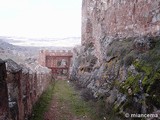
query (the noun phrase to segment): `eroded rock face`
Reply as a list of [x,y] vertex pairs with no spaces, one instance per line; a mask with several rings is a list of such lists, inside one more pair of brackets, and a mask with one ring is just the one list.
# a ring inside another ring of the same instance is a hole
[[94,98],[101,98],[105,99],[107,105],[113,105],[111,110],[115,112],[123,115],[126,113],[151,113],[155,111],[160,108],[160,99],[158,98],[160,91],[158,85],[160,85],[160,72],[159,74],[160,68],[159,62],[160,60],[160,51],[159,53],[160,45],[160,16],[160,1],[158,0],[83,0],[82,13],[82,46],[74,50],[73,66],[71,74],[71,79],[76,81],[80,85],[84,88],[90,89]]

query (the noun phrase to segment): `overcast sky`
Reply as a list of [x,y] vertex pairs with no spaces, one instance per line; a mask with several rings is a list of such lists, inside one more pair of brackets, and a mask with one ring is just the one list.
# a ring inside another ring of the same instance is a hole
[[0,0],[0,36],[14,36],[18,37],[37,38],[54,38],[73,37],[80,37],[81,27],[81,4],[82,0]]

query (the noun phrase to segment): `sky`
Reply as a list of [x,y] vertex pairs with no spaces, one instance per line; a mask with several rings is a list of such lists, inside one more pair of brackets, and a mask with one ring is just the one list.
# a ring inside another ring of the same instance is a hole
[[12,36],[16,37],[37,38],[55,38],[74,37],[80,37],[81,35],[81,4],[82,0],[0,0],[0,36]]

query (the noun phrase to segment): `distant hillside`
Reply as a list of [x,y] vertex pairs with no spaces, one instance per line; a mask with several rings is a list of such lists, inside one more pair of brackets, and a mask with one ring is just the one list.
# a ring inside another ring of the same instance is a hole
[[[49,40],[51,39],[46,40],[40,39],[42,40],[38,39],[26,39],[22,40],[22,37],[21,40],[17,40],[20,39],[20,38],[16,38],[4,37],[0,37],[0,49],[8,50],[12,50],[20,52],[35,54],[38,53],[36,52],[42,49],[57,50],[70,50],[74,47],[63,47],[53,46],[55,45],[51,43],[54,41],[59,41],[57,40],[53,40],[55,39]],[[36,42],[34,43],[39,42],[36,44],[41,44],[41,46],[37,46],[33,45],[32,47],[32,45],[28,46],[24,44],[25,42],[29,44],[31,42],[29,41]],[[70,42],[66,40],[71,40],[69,41],[73,40],[72,41],[76,39],[80,39],[78,38],[66,38],[58,40],[61,42],[61,40],[65,41],[70,44]],[[50,45],[48,46],[42,46],[44,41],[45,42],[48,44]],[[23,46],[19,46],[19,44],[22,44],[23,42]]]
[[6,42],[2,39],[0,39],[0,48],[3,49],[1,48],[6,49],[14,50],[19,48],[15,46]]
[[11,44],[5,41],[6,40],[1,38],[0,41],[0,58],[4,60],[6,59],[10,59],[8,58],[12,59],[17,62],[21,62],[21,64],[24,60],[25,62],[25,59],[32,56],[32,57],[36,57],[38,54],[39,49],[35,48],[29,48],[17,46]]
[[[72,47],[65,47],[49,46],[44,47],[26,46],[22,46],[14,45],[12,44],[17,44],[23,42],[23,40],[19,40],[18,42],[18,38],[16,39],[15,39],[8,37],[0,37],[0,58],[2,59],[6,59],[10,58],[17,62],[23,62],[27,59],[29,58],[36,59],[37,59],[38,55],[40,50],[44,49],[51,50],[72,50]],[[36,41],[40,42],[47,41],[45,40],[41,40],[43,39],[39,40],[35,39],[35,41],[33,39],[34,43]],[[32,40],[28,40],[28,41],[25,39],[24,38],[24,42],[27,42]],[[53,40],[47,40],[48,43],[49,43]],[[67,38],[63,40],[69,39]],[[70,38],[70,39],[74,40],[71,38]],[[52,44],[53,43],[49,44],[52,45]]]
[[27,38],[13,37],[2,37],[1,35],[0,39],[2,39],[11,44],[19,46],[24,46],[39,47],[52,47],[56,48],[63,47],[69,48],[67,47],[73,47],[77,45],[80,45],[81,43],[81,39],[80,37],[76,37],[60,38],[43,38],[39,39],[35,38],[36,39],[31,38]]
[[6,39],[1,39],[0,37],[0,48],[4,50],[8,50],[13,52],[14,51],[20,52],[24,52],[24,54],[32,51],[33,52],[34,51],[38,51],[39,49],[40,48],[32,47],[25,47],[13,45],[7,42],[6,43]]

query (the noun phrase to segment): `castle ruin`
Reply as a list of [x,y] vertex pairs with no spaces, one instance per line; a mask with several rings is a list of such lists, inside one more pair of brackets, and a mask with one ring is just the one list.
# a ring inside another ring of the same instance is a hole
[[71,64],[72,56],[72,52],[71,50],[65,51],[66,50],[60,51],[61,50],[53,51],[55,50],[50,51],[46,50],[41,50],[39,54],[39,60],[38,60],[41,65],[49,68],[52,70],[52,73],[55,77],[61,75],[61,76],[65,76],[69,77],[69,73]]

